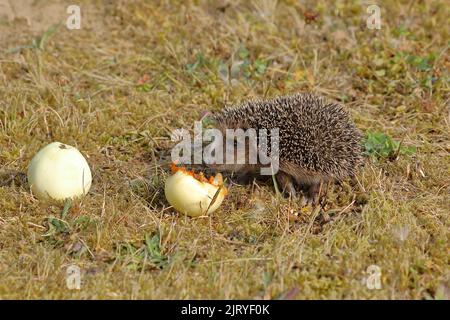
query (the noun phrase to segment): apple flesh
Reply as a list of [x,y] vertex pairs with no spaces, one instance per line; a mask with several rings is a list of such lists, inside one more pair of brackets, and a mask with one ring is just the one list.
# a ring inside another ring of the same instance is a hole
[[214,179],[213,183],[198,180],[190,174],[180,170],[176,172],[172,176],[168,177],[165,183],[165,195],[170,205],[179,212],[192,217],[195,217],[209,214],[218,209],[227,193],[225,186],[223,186],[222,176],[219,173]]

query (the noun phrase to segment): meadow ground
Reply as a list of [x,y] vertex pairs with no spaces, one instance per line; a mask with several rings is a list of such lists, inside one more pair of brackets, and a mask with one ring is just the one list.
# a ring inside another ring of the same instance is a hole
[[[377,1],[381,11],[381,30],[366,28],[368,2],[356,1],[79,1],[82,17],[80,31],[65,28],[67,2],[1,1],[0,11],[0,299],[23,298],[119,298],[225,298],[302,299],[325,298],[449,299],[450,295],[449,250],[450,137],[448,27],[449,6],[443,1]],[[256,97],[267,97],[309,90],[345,104],[366,138],[367,163],[354,182],[331,186],[319,210],[277,197],[270,182],[232,187],[224,205],[210,217],[193,219],[176,214],[165,201],[162,184],[169,173],[166,159],[171,147],[170,134],[176,128],[191,128],[202,112]],[[38,201],[29,193],[25,176],[28,163],[38,149],[54,140],[77,146],[87,158],[93,172],[93,185],[88,196],[73,205],[61,220],[62,205]],[[82,279],[81,290],[67,290],[65,273],[69,265],[80,266]],[[371,290],[366,284],[372,265],[380,272],[381,289]]]

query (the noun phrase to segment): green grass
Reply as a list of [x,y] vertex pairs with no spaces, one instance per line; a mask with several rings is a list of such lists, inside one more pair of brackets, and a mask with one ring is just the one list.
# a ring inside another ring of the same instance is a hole
[[[82,30],[68,30],[57,20],[42,24],[40,28],[29,28],[24,20],[0,20],[0,298],[104,298],[251,298],[273,299],[293,296],[297,299],[327,298],[450,299],[449,247],[450,177],[449,59],[448,10],[445,1],[379,1],[382,12],[382,30],[366,29],[366,4],[350,1],[305,1],[221,1],[219,2],[189,1],[81,2]],[[220,209],[209,217],[193,219],[176,214],[165,201],[163,188],[171,146],[170,133],[177,128],[190,128],[201,113],[254,97],[269,97],[308,90],[345,103],[370,145],[366,165],[354,181],[330,186],[321,209],[301,208],[297,203],[277,198],[271,183],[234,186]],[[93,185],[88,195],[62,215],[64,206],[35,200],[30,193],[23,173],[36,150],[54,140],[76,146],[86,156],[93,172]],[[66,268],[73,263],[82,269],[81,291],[66,289]],[[363,284],[369,265],[381,267],[381,290],[370,290]],[[306,19],[310,12],[319,14],[316,19]]]

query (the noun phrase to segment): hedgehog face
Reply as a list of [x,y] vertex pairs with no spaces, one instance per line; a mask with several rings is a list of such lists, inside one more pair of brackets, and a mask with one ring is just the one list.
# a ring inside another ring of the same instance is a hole
[[221,163],[213,163],[208,166],[218,171],[233,172],[250,172],[255,170],[258,168],[257,159],[257,151],[256,140],[252,140],[241,133],[237,132],[237,137],[235,132],[231,134],[225,130],[221,131],[223,132],[222,149],[222,153],[223,155]]

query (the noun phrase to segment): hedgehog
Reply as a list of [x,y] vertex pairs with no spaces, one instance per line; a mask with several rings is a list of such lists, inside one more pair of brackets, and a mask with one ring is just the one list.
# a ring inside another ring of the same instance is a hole
[[[258,132],[263,129],[279,128],[279,170],[275,175],[277,183],[285,194],[298,198],[297,189],[301,193],[308,204],[316,204],[323,184],[334,181],[341,181],[348,177],[353,177],[363,162],[361,139],[361,134],[342,105],[328,100],[320,96],[309,93],[298,93],[294,95],[277,97],[270,100],[258,100],[248,101],[235,106],[229,106],[220,111],[212,113],[212,118],[218,129],[225,133],[225,129],[244,129],[253,128]],[[245,174],[254,174],[262,166],[258,164],[239,164],[236,158],[236,162],[210,165],[213,169],[229,172]]]

